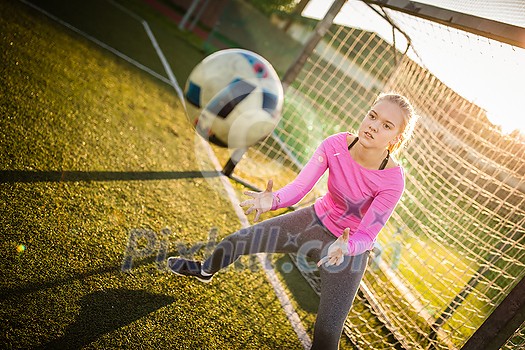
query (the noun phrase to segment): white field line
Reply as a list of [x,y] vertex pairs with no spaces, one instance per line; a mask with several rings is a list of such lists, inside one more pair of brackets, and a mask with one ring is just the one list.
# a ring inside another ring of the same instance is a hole
[[[308,350],[311,346],[311,341],[299,317],[286,293],[284,288],[277,276],[275,271],[271,265],[266,263],[266,254],[258,254],[259,261],[264,268],[267,278],[271,284],[282,306],[285,313],[304,348]],[[182,92],[177,82],[169,64],[165,58],[163,53],[148,25],[147,22],[143,21],[144,26],[158,55],[162,62],[167,74],[181,101],[184,105],[184,100]],[[237,216],[243,228],[250,226],[248,219],[239,204],[240,203],[231,184],[226,176],[220,176],[220,179]],[[207,152],[209,157],[217,171],[221,172],[222,168],[219,162],[209,144],[201,138],[199,138],[203,147]]]
[[64,21],[41,8],[33,4],[26,0],[18,0],[38,11],[69,29],[109,51],[128,62],[129,63],[146,72],[165,83],[171,85],[170,80],[154,71],[142,64],[128,56],[119,51],[84,32]]
[[[299,317],[285,291],[272,266],[266,263],[266,254],[258,254],[259,261],[264,268],[267,278],[271,284],[294,330],[305,349],[311,348],[311,341]],[[184,104],[184,100],[182,91],[172,71],[170,66],[165,57],[146,21],[143,20],[142,23],[163,65],[168,76],[182,103]],[[242,227],[246,227],[250,226],[249,222],[244,212],[239,205],[239,200],[229,180],[226,176],[221,176],[220,179],[237,216],[239,219]],[[209,144],[201,138],[199,138],[210,159],[218,172],[221,172],[222,168],[219,162]]]
[[172,86],[173,86],[184,108],[186,109],[184,100],[183,93],[172,71],[169,64],[162,51],[157,41],[148,24],[145,20],[142,20],[142,23],[152,43],[152,44],[156,51],[168,76]]
[[[285,312],[301,343],[305,349],[309,349],[311,346],[311,341],[299,317],[285,291],[272,266],[268,262],[266,253],[257,254],[258,259],[264,270],[267,278],[271,284]],[[244,212],[238,203],[240,203],[232,186],[228,177],[224,176],[219,176],[236,213],[241,223],[241,227],[248,227],[250,224]],[[203,147],[207,152],[209,157],[217,171],[219,172],[223,169],[208,143],[203,138],[199,137]]]
[[110,3],[117,8],[142,24],[162,64],[168,77],[171,84],[175,89],[178,96],[185,109],[186,109],[182,91],[178,83],[176,78],[173,73],[166,58],[157,41],[147,22],[139,16],[132,11],[112,0],[109,0]]
[[[91,41],[158,79],[172,86],[184,105],[184,101],[181,89],[166,59],[146,21],[140,19],[170,79],[168,79],[119,51],[84,32],[26,0],[18,0],[31,7],[64,26]],[[305,349],[311,348],[311,341],[299,317],[285,291],[272,266],[266,263],[266,254],[258,254],[259,261],[264,268],[267,278],[271,284],[289,320],[301,343]],[[239,201],[231,184],[226,176],[221,176],[220,178],[243,228],[249,226],[249,221],[239,205]],[[210,158],[217,170],[221,171],[222,169],[212,149],[205,141],[201,139],[203,146],[207,151]],[[140,18],[133,14],[132,17],[138,20]],[[125,12],[131,15],[130,11]],[[120,5],[116,7],[122,8]]]

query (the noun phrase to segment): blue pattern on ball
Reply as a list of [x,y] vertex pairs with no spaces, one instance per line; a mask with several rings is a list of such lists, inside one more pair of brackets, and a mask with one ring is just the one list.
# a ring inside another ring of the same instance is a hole
[[277,108],[278,102],[278,96],[271,92],[266,90],[267,89],[263,89],[263,99],[262,108],[265,110],[274,117],[275,117],[275,113]]
[[241,79],[235,79],[225,88],[210,101],[206,107],[207,110],[216,115],[223,118],[226,118],[236,106],[248,96],[256,87],[249,83]]
[[201,107],[201,90],[200,86],[197,85],[190,81],[189,80],[188,87],[188,88],[185,96],[188,102],[189,102],[193,105],[199,108]]

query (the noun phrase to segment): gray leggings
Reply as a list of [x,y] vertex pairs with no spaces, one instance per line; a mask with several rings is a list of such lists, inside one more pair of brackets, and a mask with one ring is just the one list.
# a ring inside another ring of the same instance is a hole
[[[300,260],[308,256],[316,262],[325,254],[328,248],[336,239],[319,221],[312,206],[267,220],[229,235],[216,246],[212,254],[203,264],[203,270],[210,273],[214,273],[230,265],[242,255],[246,255],[264,252],[271,253],[297,253]],[[337,349],[344,324],[356,294],[368,261],[369,251],[357,256],[347,256],[340,266],[320,267],[321,287],[320,302],[315,323],[313,344],[311,349]]]

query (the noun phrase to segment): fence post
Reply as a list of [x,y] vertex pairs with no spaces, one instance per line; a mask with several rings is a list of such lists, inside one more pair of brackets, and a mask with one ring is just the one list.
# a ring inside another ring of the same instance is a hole
[[204,0],[204,2],[201,6],[201,7],[195,16],[192,22],[188,28],[189,31],[193,31],[198,21],[199,21],[208,5],[210,1],[211,0]]
[[179,29],[184,32],[186,25],[193,13],[196,9],[198,4],[199,4],[200,0],[193,0],[192,4],[190,6],[183,17],[180,23],[179,24]]
[[313,33],[303,47],[301,52],[286,72],[283,77],[282,81],[285,91],[289,85],[294,81],[303,67],[307,59],[314,50],[317,45],[328,31],[338,13],[339,13],[346,0],[335,0],[324,17],[316,26]]
[[288,32],[288,31],[292,24],[295,16],[301,16],[302,13],[310,1],[311,0],[300,0],[300,1],[295,7],[292,12],[290,16],[286,21],[282,29],[283,29],[284,32]]

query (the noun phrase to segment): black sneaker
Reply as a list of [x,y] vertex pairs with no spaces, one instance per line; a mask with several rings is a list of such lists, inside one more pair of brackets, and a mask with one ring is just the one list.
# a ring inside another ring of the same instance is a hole
[[178,275],[185,276],[191,276],[196,278],[200,281],[205,283],[209,283],[213,278],[213,274],[209,275],[202,275],[202,264],[197,261],[188,260],[181,258],[174,257],[170,257],[167,261],[167,265],[170,271]]

